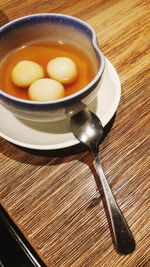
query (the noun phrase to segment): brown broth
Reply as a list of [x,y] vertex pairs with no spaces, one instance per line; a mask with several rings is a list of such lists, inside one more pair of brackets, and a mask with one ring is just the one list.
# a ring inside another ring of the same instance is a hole
[[75,61],[77,65],[78,71],[78,75],[77,80],[73,83],[65,86],[65,96],[70,95],[78,91],[88,84],[93,78],[95,74],[94,68],[90,59],[83,51],[73,45],[59,42],[51,41],[43,41],[39,42],[36,42],[28,44],[20,48],[13,51],[8,55],[4,59],[1,63],[0,68],[0,89],[14,96],[25,99],[29,99],[28,94],[28,89],[18,87],[18,86],[14,85],[11,79],[11,72],[13,68],[19,61],[24,60],[29,60],[34,61],[40,64],[44,69],[45,73],[45,77],[48,77],[46,70],[46,68],[48,61],[56,57],[68,57]]

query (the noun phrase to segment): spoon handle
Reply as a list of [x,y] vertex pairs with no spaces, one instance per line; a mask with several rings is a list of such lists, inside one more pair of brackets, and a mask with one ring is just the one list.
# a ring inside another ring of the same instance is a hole
[[101,166],[99,157],[94,155],[95,165],[97,172],[101,182],[105,197],[110,217],[114,238],[114,239],[118,252],[125,255],[133,252],[135,248],[135,243],[134,239],[125,219],[122,214],[112,193],[106,178],[103,170]]

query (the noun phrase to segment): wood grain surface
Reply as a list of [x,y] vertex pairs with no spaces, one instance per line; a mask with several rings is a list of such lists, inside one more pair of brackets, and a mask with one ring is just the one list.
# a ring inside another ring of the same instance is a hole
[[148,46],[150,42],[148,24],[148,0],[111,0],[107,1],[101,0],[69,0],[44,1],[30,0],[0,0],[0,25],[18,17],[35,13],[56,12],[73,15],[89,23],[95,30],[103,53],[110,60],[117,70],[120,77],[122,88],[122,97],[116,115],[105,129],[105,137],[100,145],[100,153],[103,167],[109,183],[121,209],[131,229],[136,241],[136,249],[131,255],[123,256],[116,253],[112,242],[111,231],[104,207],[105,203],[100,186],[97,182],[97,178],[90,153],[81,145],[57,151],[36,151],[24,149],[16,146],[1,138],[0,143],[1,158],[0,163],[0,199],[3,206],[40,256],[47,266],[58,267],[76,267],[80,266],[89,267],[149,267],[150,263],[148,225],[149,191],[149,181],[148,177],[149,167],[149,156],[148,152],[149,144],[149,131],[148,127],[149,111],[148,101],[150,94],[148,79]]

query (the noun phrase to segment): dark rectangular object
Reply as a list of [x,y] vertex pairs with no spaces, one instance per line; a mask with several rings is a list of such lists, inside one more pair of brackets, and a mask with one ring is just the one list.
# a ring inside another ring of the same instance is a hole
[[11,266],[20,267],[46,267],[46,266],[42,261],[35,251],[18,228],[14,223],[7,213],[4,208],[0,204],[0,266],[5,267],[13,267]]

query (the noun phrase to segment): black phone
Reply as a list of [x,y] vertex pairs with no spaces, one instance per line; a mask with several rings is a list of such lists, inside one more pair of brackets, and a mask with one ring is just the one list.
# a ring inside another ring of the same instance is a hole
[[1,204],[0,206],[0,267],[46,267],[46,266],[38,255],[15,224],[10,217]]

